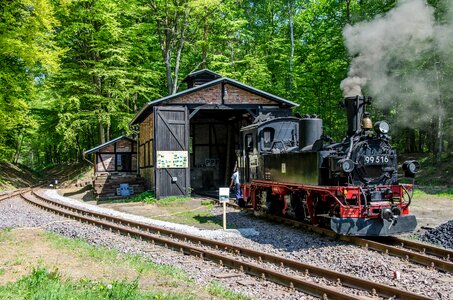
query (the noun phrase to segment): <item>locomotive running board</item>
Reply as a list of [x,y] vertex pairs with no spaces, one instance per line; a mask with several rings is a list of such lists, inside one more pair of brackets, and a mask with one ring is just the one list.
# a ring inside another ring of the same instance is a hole
[[411,232],[415,230],[417,223],[416,219],[414,215],[406,215],[404,216],[400,216],[392,222],[378,218],[374,219],[354,218],[332,218],[330,226],[333,231],[341,235],[364,236],[387,236]]

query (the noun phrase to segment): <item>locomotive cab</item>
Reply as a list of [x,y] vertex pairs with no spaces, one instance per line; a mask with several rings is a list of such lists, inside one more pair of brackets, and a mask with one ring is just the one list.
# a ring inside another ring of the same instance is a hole
[[261,115],[254,123],[241,129],[242,141],[242,150],[238,159],[243,183],[249,183],[253,180],[263,178],[266,174],[264,162],[264,156],[271,154],[286,153],[294,151],[298,146],[299,141],[298,137],[299,119],[295,117],[289,117],[275,118],[270,115]]

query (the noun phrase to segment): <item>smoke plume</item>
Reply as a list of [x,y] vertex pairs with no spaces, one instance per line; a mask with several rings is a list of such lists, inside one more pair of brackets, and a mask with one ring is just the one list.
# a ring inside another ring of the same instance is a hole
[[[434,9],[421,0],[402,0],[391,11],[368,22],[362,22],[352,26],[346,26],[343,32],[347,49],[353,58],[347,78],[340,85],[345,96],[361,95],[361,88],[365,88],[366,94],[374,98],[376,106],[382,109],[393,108],[398,110],[398,122],[417,126],[431,120],[435,116],[443,113],[441,102],[441,81],[447,81],[439,70],[440,63],[445,59],[451,60],[453,45],[453,22],[446,20],[443,25],[437,23],[434,16]],[[450,0],[445,0],[452,6]]]

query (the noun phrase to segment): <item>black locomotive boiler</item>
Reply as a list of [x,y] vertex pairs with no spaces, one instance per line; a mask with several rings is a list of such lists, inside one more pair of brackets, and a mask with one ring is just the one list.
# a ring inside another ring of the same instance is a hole
[[[389,127],[388,122],[380,121],[373,125],[365,108],[371,99],[360,96],[345,98],[342,104],[347,111],[348,127],[347,136],[342,142],[336,143],[322,133],[322,120],[315,116],[299,118],[295,117],[274,117],[270,114],[257,117],[253,124],[242,128],[242,146],[238,157],[244,200],[241,205],[250,203],[255,210],[280,215],[286,215],[303,221],[327,226],[337,233],[345,235],[376,236],[385,236],[414,231],[417,224],[415,216],[409,213],[413,185],[398,183],[397,154],[390,144]],[[403,164],[404,176],[413,178],[420,165],[415,161],[407,161]]]

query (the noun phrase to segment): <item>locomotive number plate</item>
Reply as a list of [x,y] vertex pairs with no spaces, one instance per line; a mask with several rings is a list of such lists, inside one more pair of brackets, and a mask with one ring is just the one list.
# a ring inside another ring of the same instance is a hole
[[364,158],[364,164],[367,165],[377,165],[386,164],[390,162],[390,160],[388,156],[386,155],[365,155]]

